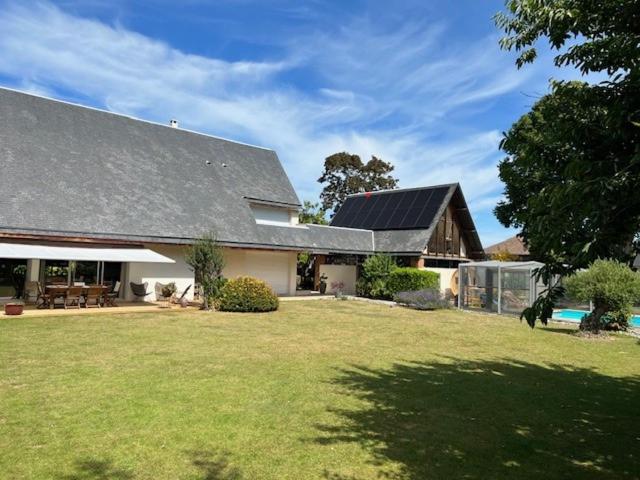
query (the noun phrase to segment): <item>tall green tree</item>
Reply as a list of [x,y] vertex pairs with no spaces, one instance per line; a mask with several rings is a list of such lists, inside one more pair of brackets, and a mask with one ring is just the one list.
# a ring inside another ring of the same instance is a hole
[[225,261],[222,247],[218,244],[215,233],[211,232],[205,234],[188,247],[185,253],[185,262],[193,269],[196,282],[200,283],[203,291],[203,309],[208,310],[210,300],[216,296],[221,285],[222,271],[225,265]]
[[299,213],[299,222],[303,224],[308,224],[327,225],[326,212],[319,203],[317,203],[307,200],[306,199],[303,203],[302,209]]
[[638,234],[640,227],[640,84],[640,1],[631,0],[508,0],[506,11],[496,15],[496,24],[507,33],[501,41],[502,48],[519,52],[516,63],[519,68],[537,58],[535,44],[545,39],[556,52],[554,65],[578,68],[583,74],[605,75],[606,80],[598,83],[552,81],[550,93],[539,99],[530,111],[518,120],[504,136],[501,147],[508,155],[499,166],[501,180],[505,183],[505,200],[496,207],[496,216],[503,225],[518,228],[533,257],[546,265],[537,272],[549,287],[545,295],[522,314],[532,328],[538,318],[545,324],[552,314],[554,303],[564,292],[553,280],[586,267],[598,258],[612,258],[627,262],[638,250]]
[[318,182],[324,185],[321,195],[322,208],[326,211],[331,211],[335,214],[349,194],[397,188],[398,180],[391,175],[394,170],[394,166],[374,156],[365,165],[358,155],[354,155],[347,152],[341,152],[328,156],[325,160],[324,171]]

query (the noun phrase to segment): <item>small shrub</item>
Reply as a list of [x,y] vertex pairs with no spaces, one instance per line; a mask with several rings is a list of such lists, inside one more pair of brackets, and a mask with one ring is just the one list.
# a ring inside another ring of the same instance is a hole
[[387,290],[392,296],[400,292],[404,292],[417,291],[427,289],[439,289],[440,282],[440,278],[439,274],[435,272],[408,267],[396,269],[390,274],[386,283]]
[[162,288],[161,292],[163,297],[168,298],[170,298],[176,293],[177,289],[175,282],[171,282],[162,287]]
[[219,310],[225,311],[242,312],[265,312],[277,310],[279,303],[278,297],[264,281],[251,277],[239,277],[234,279],[228,280],[222,288],[220,296],[217,302]]
[[387,299],[392,297],[391,293],[387,290],[387,281],[390,274],[398,268],[393,258],[386,255],[379,254],[367,258],[363,264],[363,269],[362,276],[357,285],[358,294],[365,297]]
[[210,294],[208,300],[208,304],[213,306],[215,309],[219,309],[220,304],[220,300],[222,293],[224,287],[229,280],[223,277],[218,277],[212,281],[210,290]]
[[451,308],[451,303],[445,299],[439,289],[429,288],[415,291],[407,291],[399,292],[394,295],[394,301],[412,308],[420,310],[430,310]]

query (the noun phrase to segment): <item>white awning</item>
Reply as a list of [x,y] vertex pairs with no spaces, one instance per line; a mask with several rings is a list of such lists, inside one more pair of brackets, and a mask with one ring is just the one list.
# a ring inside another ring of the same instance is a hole
[[138,248],[101,248],[79,247],[67,247],[26,244],[0,243],[0,258],[56,260],[83,261],[124,262],[159,263],[175,263],[174,260],[148,249]]

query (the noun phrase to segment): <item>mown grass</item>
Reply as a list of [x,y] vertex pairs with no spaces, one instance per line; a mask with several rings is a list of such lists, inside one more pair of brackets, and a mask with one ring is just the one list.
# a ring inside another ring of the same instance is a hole
[[0,319],[0,477],[14,479],[317,479],[474,479],[637,478],[640,471],[640,348],[636,339],[619,335],[609,340],[585,340],[570,334],[570,326],[531,330],[514,319],[457,312],[422,312],[354,302],[316,301],[283,303],[280,311],[268,314],[183,313]]

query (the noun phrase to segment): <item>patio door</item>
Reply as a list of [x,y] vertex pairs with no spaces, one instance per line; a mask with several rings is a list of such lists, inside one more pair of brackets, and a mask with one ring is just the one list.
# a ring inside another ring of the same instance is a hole
[[24,286],[26,271],[26,260],[4,259],[0,259],[0,298],[4,298],[7,299],[22,295]]
[[[102,262],[101,274],[102,276],[102,283],[109,285],[114,286],[117,281],[122,281],[121,276],[123,271],[121,262]],[[121,292],[125,289],[121,288],[119,292]]]
[[84,283],[85,285],[89,285],[96,284],[100,283],[99,274],[99,262],[76,262],[75,269],[72,273],[73,273],[72,281],[75,283]]

